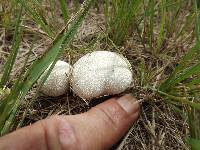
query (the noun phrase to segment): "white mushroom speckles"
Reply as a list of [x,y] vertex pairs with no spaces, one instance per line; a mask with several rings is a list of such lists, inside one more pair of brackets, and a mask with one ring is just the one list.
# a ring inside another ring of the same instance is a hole
[[71,71],[72,67],[67,63],[59,60],[60,61],[57,61],[52,71],[47,79],[41,89],[42,93],[46,94],[46,95],[55,97],[58,96],[65,94],[69,88],[69,78]]
[[87,54],[81,58],[74,64],[74,68],[72,74],[71,82],[73,91],[79,96],[84,99],[89,99],[96,98],[101,96],[108,95],[118,94],[124,91],[132,85],[133,79],[130,64],[126,58],[116,53],[107,51],[97,51]]

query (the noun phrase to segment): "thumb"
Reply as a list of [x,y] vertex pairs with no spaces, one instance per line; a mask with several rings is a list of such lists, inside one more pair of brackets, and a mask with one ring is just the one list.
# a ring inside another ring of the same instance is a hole
[[[120,98],[113,98],[92,108],[91,110],[86,113],[72,117],[68,118],[68,122],[69,120],[73,125],[75,132],[75,134],[81,146],[80,150],[81,149],[89,149],[93,150],[100,149],[106,149],[110,147],[114,144],[126,133],[129,128],[137,119],[139,115],[139,106],[138,102],[134,99],[132,95],[128,94]],[[62,139],[63,143],[61,144],[65,145],[66,138],[67,140],[67,134],[66,137]]]
[[85,113],[79,115],[69,116],[55,116],[38,122],[32,125],[18,130],[1,138],[0,139],[0,149],[14,149],[18,150],[28,149],[39,150],[46,149],[59,150],[63,149],[70,150],[89,150],[87,149],[96,150],[107,149],[119,140],[127,131],[133,122],[138,118],[139,112],[139,105],[132,95],[126,95],[120,98],[113,98],[105,102],[94,107],[89,111]]

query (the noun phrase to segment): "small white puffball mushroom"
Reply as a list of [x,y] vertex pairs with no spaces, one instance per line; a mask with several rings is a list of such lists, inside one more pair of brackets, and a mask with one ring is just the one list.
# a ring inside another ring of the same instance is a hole
[[[41,92],[45,94],[46,95],[55,97],[58,96],[65,94],[69,88],[69,78],[71,71],[72,67],[68,63],[58,60],[55,65],[47,79],[41,88]],[[49,66],[45,72],[51,67]],[[43,74],[42,76],[44,76]]]
[[87,54],[81,58],[74,64],[74,68],[72,74],[71,82],[73,91],[80,97],[87,100],[107,95],[111,95],[118,94],[124,91],[132,85],[133,81],[131,66],[129,62],[126,58],[119,54],[113,52],[105,51],[97,51]]

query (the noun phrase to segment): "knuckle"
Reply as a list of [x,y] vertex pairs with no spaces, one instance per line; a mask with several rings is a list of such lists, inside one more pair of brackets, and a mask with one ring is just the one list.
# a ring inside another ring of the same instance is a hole
[[80,149],[79,145],[80,146],[79,138],[78,138],[72,123],[69,121],[63,116],[64,117],[59,116],[55,119],[57,120],[58,130],[59,138],[61,146],[63,150],[72,150],[76,149],[78,150]]
[[75,149],[79,150],[80,149],[79,145],[80,146],[78,138],[72,123],[65,118],[67,117],[61,116],[55,115],[57,116],[53,116],[43,122],[43,127],[45,132],[44,132],[46,144],[49,148],[52,143],[48,143],[48,138],[52,138],[51,135],[48,135],[49,129],[46,127],[50,125],[55,126],[55,131],[54,137],[55,135],[58,139],[58,143],[60,144],[60,148],[63,150],[71,150]]

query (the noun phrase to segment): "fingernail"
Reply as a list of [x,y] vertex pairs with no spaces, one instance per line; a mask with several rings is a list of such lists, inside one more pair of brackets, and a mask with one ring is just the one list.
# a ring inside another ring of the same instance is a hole
[[139,110],[139,106],[140,107],[138,102],[137,102],[136,98],[134,98],[132,94],[127,94],[117,99],[117,101],[122,108],[130,115],[134,114],[135,113]]

